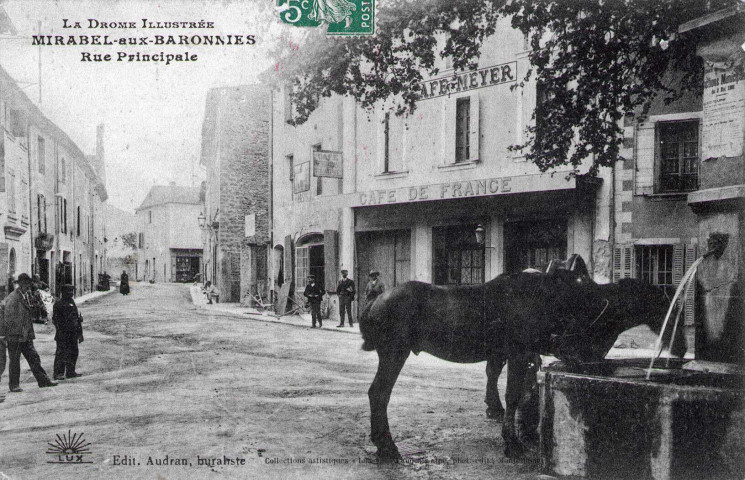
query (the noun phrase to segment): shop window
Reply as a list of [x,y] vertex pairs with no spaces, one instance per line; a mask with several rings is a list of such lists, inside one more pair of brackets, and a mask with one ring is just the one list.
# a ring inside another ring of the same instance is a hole
[[470,159],[470,98],[459,98],[456,103],[456,126],[455,163],[465,162]]
[[635,246],[636,277],[651,284],[656,285],[673,286],[673,245],[655,245],[653,246]]
[[657,135],[658,139],[657,152],[658,164],[657,187],[658,193],[683,192],[692,191],[698,189],[699,152],[699,121],[681,121],[679,122],[661,122],[657,124]]
[[37,146],[37,155],[38,169],[39,173],[44,174],[45,172],[45,141],[43,137],[39,136]]
[[509,273],[519,272],[529,268],[544,270],[552,259],[562,260],[566,258],[567,232],[567,220],[553,221],[538,221],[530,221],[510,222],[505,224],[505,270]]
[[471,285],[484,283],[485,267],[485,247],[477,244],[475,234],[476,224],[444,227],[437,227],[433,229],[433,241],[435,249],[434,262],[434,272],[435,284],[442,285]]

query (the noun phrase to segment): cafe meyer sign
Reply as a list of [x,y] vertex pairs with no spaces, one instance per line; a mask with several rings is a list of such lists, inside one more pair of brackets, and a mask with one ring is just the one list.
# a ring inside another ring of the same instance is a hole
[[471,180],[397,188],[398,189],[382,189],[358,193],[353,206],[367,206],[439,200],[472,197],[479,197],[540,191],[563,190],[575,188],[575,178],[559,174],[555,175],[544,174],[542,175],[531,175],[496,177],[485,179]]
[[342,167],[342,152],[330,151],[315,151],[312,153],[313,165],[313,177],[321,177],[342,178],[343,174]]
[[517,65],[515,61],[507,63],[470,71],[456,73],[445,76],[424,81],[414,87],[419,94],[420,100],[424,100],[470,90],[514,82],[516,81],[517,73]]

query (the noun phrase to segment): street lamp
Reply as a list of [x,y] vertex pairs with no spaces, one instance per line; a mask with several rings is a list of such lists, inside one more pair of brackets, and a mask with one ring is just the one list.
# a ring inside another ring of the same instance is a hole
[[204,213],[202,212],[199,213],[198,220],[200,229],[204,229],[206,224],[206,217]]

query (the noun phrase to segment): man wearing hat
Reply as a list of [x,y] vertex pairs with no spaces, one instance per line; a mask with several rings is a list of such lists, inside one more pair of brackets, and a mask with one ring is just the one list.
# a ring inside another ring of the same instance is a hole
[[385,291],[385,285],[379,279],[380,272],[376,270],[371,270],[369,274],[370,279],[366,286],[365,293],[365,298],[367,303],[371,302]]
[[74,300],[74,287],[70,285],[64,285],[61,290],[62,294],[60,300],[54,303],[52,321],[56,328],[55,340],[57,345],[54,364],[54,379],[59,380],[81,376],[76,371],[76,364],[79,352],[78,343],[83,341],[81,318]]
[[304,291],[304,296],[306,297],[311,308],[312,324],[312,328],[316,328],[316,323],[318,323],[319,329],[322,325],[320,307],[323,296],[326,292],[316,283],[315,276],[312,274],[307,277],[308,282]]
[[35,336],[33,325],[35,303],[33,299],[32,280],[27,274],[23,273],[18,276],[17,282],[18,286],[4,301],[5,305],[4,309],[5,313],[0,330],[0,336],[6,336],[9,364],[9,386],[11,392],[21,392],[20,383],[20,355],[24,356],[40,388],[58,385],[51,381],[42,367],[39,356],[34,347],[33,342]]
[[345,311],[349,319],[349,326],[353,328],[352,306],[352,302],[354,299],[356,291],[354,281],[348,278],[348,270],[342,268],[341,272],[342,278],[338,283],[337,288],[337,293],[339,297],[340,319],[340,323],[336,328],[344,327],[345,319]]

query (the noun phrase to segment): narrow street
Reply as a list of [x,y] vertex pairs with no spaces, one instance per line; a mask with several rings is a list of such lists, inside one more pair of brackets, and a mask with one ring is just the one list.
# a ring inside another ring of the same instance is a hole
[[[113,293],[80,306],[86,334],[78,364],[82,377],[61,382],[56,388],[38,389],[26,364],[22,360],[21,394],[8,394],[0,409],[0,479],[61,478],[159,478],[535,478],[538,468],[534,462],[504,463],[499,423],[485,419],[483,398],[485,385],[484,364],[460,365],[444,362],[424,354],[410,357],[393,392],[389,410],[392,432],[403,453],[415,451],[402,465],[377,465],[370,438],[367,390],[377,364],[376,354],[361,351],[359,337],[335,333],[333,326],[317,330],[223,315],[213,315],[192,305],[187,285],[134,285],[130,297]],[[68,434],[82,434],[91,453],[84,458],[91,464],[52,464],[57,456],[46,453],[49,442]],[[54,351],[53,328],[37,325],[36,345],[46,370],[51,371]],[[200,465],[200,459],[219,459],[230,458],[229,465]],[[2,380],[3,391],[7,390],[7,371]]]

